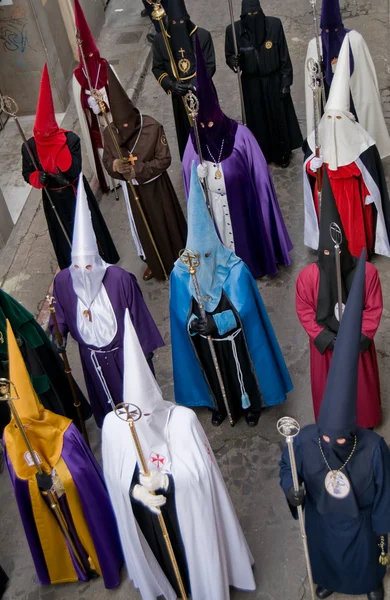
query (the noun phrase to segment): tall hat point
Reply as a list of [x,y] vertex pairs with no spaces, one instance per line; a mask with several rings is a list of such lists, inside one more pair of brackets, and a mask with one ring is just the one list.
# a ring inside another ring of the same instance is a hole
[[[99,52],[82,8],[80,4],[79,0],[74,0],[74,4],[75,22],[76,28],[80,33],[80,37],[83,44],[83,50],[86,57],[91,53],[99,54]],[[79,54],[80,56],[80,49]]]
[[88,204],[82,173],[80,173],[77,191],[77,197],[75,215],[73,236],[72,249],[72,262],[75,257],[86,256],[99,256],[99,253],[95,233],[93,227],[91,213]]
[[48,69],[46,62],[45,64],[42,73],[35,121],[34,126],[34,135],[43,135],[48,136],[54,133],[58,130],[58,125],[55,116],[54,105]]
[[327,29],[342,27],[343,25],[340,7],[339,0],[322,0],[321,17],[320,26],[322,30]]
[[344,39],[338,58],[336,70],[332,82],[327,103],[326,104],[325,110],[338,110],[344,112],[350,112],[350,54],[349,35],[347,34]]

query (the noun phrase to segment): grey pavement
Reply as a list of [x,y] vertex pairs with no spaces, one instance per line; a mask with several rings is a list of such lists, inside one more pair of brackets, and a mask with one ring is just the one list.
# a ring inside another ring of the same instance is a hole
[[[281,440],[276,430],[277,419],[286,414],[293,416],[303,425],[313,421],[310,387],[308,340],[295,315],[295,279],[300,270],[315,258],[303,245],[302,158],[300,152],[296,150],[290,169],[271,168],[281,208],[294,245],[292,267],[282,269],[276,278],[263,278],[258,284],[283,351],[294,383],[294,389],[285,405],[264,411],[257,427],[250,430],[243,421],[231,429],[227,423],[216,429],[211,426],[207,410],[197,410],[198,415],[209,437],[254,557],[257,590],[251,594],[232,589],[231,600],[306,600],[310,598],[298,525],[292,520],[278,482],[278,464]],[[84,600],[135,600],[140,598],[126,579],[124,570],[121,588],[107,592],[100,580],[85,584],[72,584],[43,588],[38,585],[7,474],[0,475],[0,561],[12,578],[5,599]],[[37,197],[29,206],[25,221],[35,215],[26,233],[11,241],[11,249],[4,249],[0,267],[0,282],[33,312],[38,313],[56,267]],[[157,353],[155,361],[157,376],[166,400],[173,400],[173,390],[168,307],[169,283],[142,282],[143,267],[132,248],[123,201],[117,202],[110,196],[105,196],[100,203],[122,258],[121,266],[135,273],[139,280],[147,303],[167,345]],[[386,117],[390,118],[389,58],[389,10],[387,0],[372,0],[372,2],[348,2],[344,4],[345,26],[361,31],[369,46],[377,69]],[[263,2],[265,13],[282,18],[295,70],[295,81],[292,92],[300,122],[304,131],[304,60],[307,43],[313,35],[309,1],[303,0],[268,0]],[[194,22],[211,30],[216,48],[217,64],[216,85],[223,109],[231,116],[238,119],[240,115],[236,77],[225,67],[223,54],[224,30],[228,20],[227,3],[215,0],[187,1],[187,6]],[[142,7],[129,0],[116,0],[110,6],[101,46],[119,57],[118,70],[127,87],[134,87],[134,61],[127,72],[125,63],[131,54],[115,46],[116,32],[142,30],[144,36],[149,26],[136,17]],[[149,72],[144,79],[138,105],[142,111],[152,115],[164,125],[173,156],[170,175],[184,207],[184,196],[170,100],[161,90]],[[387,294],[390,290],[390,260],[376,257],[375,263],[381,274],[385,305],[382,321],[376,340],[381,377],[384,419],[379,431],[390,441],[388,398],[390,383],[388,360],[390,353],[390,307]],[[71,343],[70,356],[76,376],[83,386],[77,349]],[[88,425],[95,453],[99,456],[100,434],[91,421]],[[115,8],[131,7],[131,17],[115,12]],[[70,121],[77,127],[73,109],[69,109]],[[239,1],[235,0],[235,15],[240,13]],[[386,173],[390,176],[390,163],[386,163]],[[386,589],[390,595],[390,582],[386,579]],[[7,263],[13,250],[16,256]],[[344,596],[334,595],[335,600],[341,600]]]

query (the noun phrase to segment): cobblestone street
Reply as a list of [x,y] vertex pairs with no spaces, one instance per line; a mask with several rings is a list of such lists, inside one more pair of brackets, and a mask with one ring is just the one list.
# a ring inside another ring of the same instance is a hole
[[[294,387],[285,405],[263,411],[258,426],[250,430],[243,419],[232,429],[226,420],[220,428],[212,428],[208,410],[197,411],[215,453],[255,560],[256,592],[248,593],[232,590],[231,600],[309,600],[310,596],[298,523],[293,520],[279,485],[278,466],[281,450],[281,438],[276,429],[277,419],[287,414],[297,419],[302,426],[313,422],[310,382],[308,339],[295,314],[295,280],[301,269],[316,258],[303,244],[303,209],[302,154],[299,149],[294,154],[290,167],[284,170],[270,165],[281,209],[294,246],[291,268],[282,268],[275,278],[265,278],[257,281],[293,380]],[[111,0],[99,45],[103,55],[115,62],[126,89],[134,89],[141,75],[142,84],[136,94],[137,104],[143,113],[151,115],[163,124],[172,153],[172,163],[169,173],[183,206],[185,201],[170,97],[165,95],[150,72],[150,55],[145,37],[150,28],[148,22],[139,16],[143,4],[134,0]],[[3,600],[139,600],[140,596],[126,579],[125,568],[121,587],[112,591],[105,590],[102,579],[88,583],[43,587],[39,586],[8,476],[6,471],[0,474],[0,562],[10,577],[10,584]],[[57,267],[38,194],[34,192],[0,259],[0,280],[2,287],[38,316]],[[120,266],[134,273],[139,281],[147,303],[167,346],[157,352],[155,359],[156,375],[166,400],[173,400],[173,387],[168,306],[169,283],[142,282],[144,265],[137,257],[131,240],[124,202],[109,195],[101,199],[101,208],[121,256]],[[345,27],[359,30],[368,44],[377,70],[387,125],[390,121],[389,41],[389,0],[341,1]],[[263,0],[262,5],[265,14],[282,18],[294,68],[292,94],[302,131],[305,136],[304,77],[304,61],[308,41],[314,36],[309,0]],[[236,78],[224,63],[224,30],[229,21],[228,0],[187,0],[186,4],[193,22],[211,31],[217,55],[217,72],[214,80],[223,109],[231,117],[240,120],[240,106]],[[374,263],[380,271],[385,307],[376,340],[382,387],[383,423],[379,431],[390,444],[389,394],[390,390],[390,259],[375,257]],[[141,32],[135,55],[127,60],[127,53],[132,54],[132,46],[115,47],[119,32]],[[84,386],[77,346],[70,340],[70,360],[77,379]],[[91,420],[88,425],[95,455],[100,458],[100,433]],[[62,127],[78,129],[75,108],[70,106]],[[389,185],[390,159],[386,159],[385,170]],[[240,15],[240,1],[235,0],[235,16]],[[390,595],[390,578],[386,578],[386,590]],[[348,597],[335,595],[335,600]],[[123,7],[125,12],[114,12]]]

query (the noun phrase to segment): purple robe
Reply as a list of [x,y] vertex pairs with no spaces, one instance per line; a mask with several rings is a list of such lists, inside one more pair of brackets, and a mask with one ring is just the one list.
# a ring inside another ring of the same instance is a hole
[[[146,305],[135,277],[119,267],[109,266],[102,281],[112,305],[117,321],[117,332],[110,344],[102,348],[87,345],[81,336],[77,327],[77,297],[73,289],[72,277],[68,267],[57,274],[54,283],[53,294],[56,300],[56,311],[58,323],[61,331],[64,335],[69,332],[78,344],[88,393],[97,425],[101,428],[105,415],[111,411],[112,407],[105,390],[106,385],[115,405],[123,402],[123,385],[124,363],[123,357],[124,325],[125,311],[127,307],[143,351],[146,356],[165,344]],[[50,328],[53,333],[53,325],[51,321]]]
[[[233,150],[229,157],[222,161],[227,196],[232,223],[235,248],[235,252],[246,264],[254,277],[261,277],[265,275],[277,275],[277,263],[286,266],[292,265],[289,253],[293,247],[282,216],[269,170],[261,150],[255,138],[249,129],[239,124],[236,134]],[[190,137],[183,158],[183,167],[184,181],[187,197],[189,192],[191,168],[193,160],[198,166],[199,158]]]
[[[95,547],[106,589],[116,588],[121,583],[120,572],[123,560],[116,522],[100,467],[75,426],[71,424],[64,434],[63,445],[61,456],[70,472],[78,492],[87,525]],[[34,518],[29,489],[28,480],[19,479],[16,475],[8,456],[6,455],[7,465],[28,542],[36,569],[38,580],[41,585],[47,585],[51,583],[43,551]],[[74,526],[63,498],[61,498],[60,503],[70,531],[74,532]],[[80,581],[88,581],[85,573],[81,570],[72,555],[73,562]],[[76,540],[76,546],[82,557],[84,551]]]

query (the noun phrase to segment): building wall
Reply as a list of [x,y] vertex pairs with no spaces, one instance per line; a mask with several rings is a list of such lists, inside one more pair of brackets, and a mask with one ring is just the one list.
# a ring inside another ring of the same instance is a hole
[[[56,112],[64,112],[69,101],[68,84],[74,64],[75,54],[73,8],[73,0],[0,0],[0,88],[3,94],[13,97],[19,106],[19,115],[35,113],[41,73],[44,63],[48,62]],[[102,0],[80,0],[93,33],[97,38],[104,21],[104,13]]]

